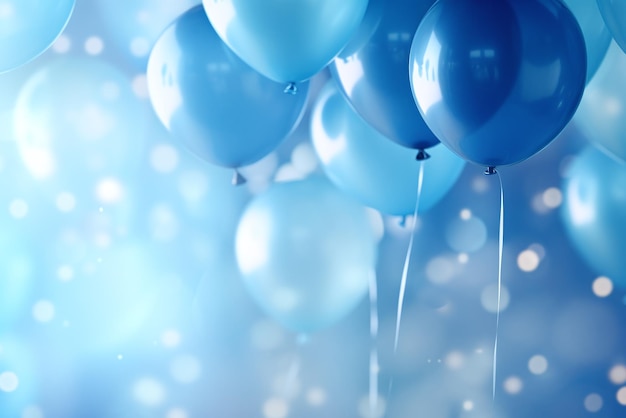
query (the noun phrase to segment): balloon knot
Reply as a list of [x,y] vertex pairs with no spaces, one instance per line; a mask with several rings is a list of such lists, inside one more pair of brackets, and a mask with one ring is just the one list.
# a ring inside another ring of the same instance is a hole
[[496,168],[494,166],[491,166],[487,167],[484,173],[486,175],[493,175],[497,173]]
[[426,160],[430,158],[430,156],[425,150],[421,149],[419,149],[416,156],[416,160],[418,161],[422,161]]
[[287,86],[285,87],[284,92],[285,93],[289,94],[294,95],[297,93],[297,89],[298,90],[295,82],[289,82]]
[[245,184],[247,180],[241,174],[238,170],[235,170],[233,176],[232,181],[232,185],[237,186],[239,186]]

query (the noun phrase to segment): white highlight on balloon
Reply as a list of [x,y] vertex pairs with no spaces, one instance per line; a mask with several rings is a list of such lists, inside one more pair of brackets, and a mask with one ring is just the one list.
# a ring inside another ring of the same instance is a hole
[[592,286],[592,290],[594,294],[598,297],[603,298],[608,296],[612,293],[613,289],[613,282],[609,278],[604,276],[600,276],[593,281]]
[[304,142],[296,146],[292,152],[291,158],[291,162],[294,167],[303,174],[307,175],[313,172],[317,168],[318,164],[318,160],[315,152],[312,146],[308,143]]

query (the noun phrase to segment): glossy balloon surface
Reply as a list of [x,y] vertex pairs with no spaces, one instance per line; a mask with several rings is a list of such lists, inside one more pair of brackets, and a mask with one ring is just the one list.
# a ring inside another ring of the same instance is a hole
[[600,10],[602,16],[611,34],[622,50],[626,52],[626,3],[622,0],[597,0],[597,4]]
[[425,123],[414,102],[410,87],[408,61],[413,36],[421,20],[434,0],[371,0],[367,13],[353,43],[336,58],[331,66],[332,74],[356,111],[370,124],[386,137],[406,147],[417,149],[426,149],[440,142]]
[[252,1],[242,0],[204,0],[203,4],[208,17],[218,34],[230,48],[246,62],[262,74],[274,80],[285,83],[307,80],[325,67],[342,49],[348,43],[358,27],[366,11],[368,0],[294,0],[290,1],[278,0]]
[[375,273],[377,243],[366,209],[339,191],[324,177],[314,177],[299,181],[275,184],[252,201],[243,214],[236,235],[236,252],[238,264],[249,292],[266,313],[291,330],[303,333],[308,333],[330,326],[348,314],[367,293],[369,282]]
[[284,85],[274,82],[259,74],[231,52],[214,31],[201,6],[197,6],[180,17],[161,35],[150,55],[147,71],[148,86],[151,102],[157,114],[174,139],[181,142],[192,152],[205,161],[227,167],[238,167],[255,162],[277,147],[299,122],[307,100],[308,83],[298,84],[298,93],[294,95],[284,93]]
[[513,164],[529,158],[549,144],[567,124],[575,112],[583,92],[586,76],[586,56],[584,39],[575,18],[562,2],[551,0],[440,0],[431,8],[418,28],[412,45],[410,63],[411,85],[416,102],[428,125],[442,142],[467,160],[486,166],[499,166]]
[[[412,215],[415,209],[419,167],[415,151],[401,146],[390,141],[369,125],[353,110],[331,81],[322,90],[314,106],[311,124],[311,136],[315,150],[328,177],[343,191],[353,196],[365,205],[391,215]],[[424,178],[420,204],[420,213],[427,211],[441,200],[453,186],[463,170],[465,161],[440,144],[428,150],[431,159],[424,161]]]

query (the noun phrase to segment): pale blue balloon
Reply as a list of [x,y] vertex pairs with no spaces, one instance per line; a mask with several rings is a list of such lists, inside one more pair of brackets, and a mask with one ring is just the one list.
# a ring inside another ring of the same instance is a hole
[[173,139],[183,144],[198,157],[213,164],[233,168],[251,164],[273,151],[291,132],[301,119],[307,99],[308,81],[298,85],[298,94],[284,94],[284,85],[275,82],[259,74],[230,51],[214,31],[201,6],[197,6],[184,14],[165,30],[153,48],[148,62],[147,73],[148,90],[153,108]]
[[622,0],[597,0],[597,4],[600,10],[602,16],[613,38],[625,53],[626,51],[626,3]]
[[562,208],[562,218],[570,238],[582,257],[597,274],[607,276],[617,285],[626,288],[626,258],[623,253],[626,245],[626,164],[610,157],[594,147],[589,147],[580,153],[569,168],[563,187],[564,193],[564,202]]
[[122,1],[96,0],[95,4],[108,33],[106,39],[112,41],[128,57],[144,70],[150,52],[161,33],[177,18],[192,7],[200,4],[202,0],[128,0]]
[[236,253],[238,265],[250,294],[267,314],[291,330],[302,333],[309,333],[332,325],[348,314],[362,299],[367,293],[370,280],[374,278],[377,255],[377,242],[367,209],[342,193],[323,177],[312,177],[304,180],[275,184],[252,201],[243,214],[236,235]]
[[611,42],[611,35],[606,25],[596,2],[592,0],[563,0],[575,17],[578,22],[583,34],[586,46],[587,60],[587,83],[591,80],[605,56]]
[[593,79],[587,86],[580,104],[574,117],[575,123],[592,142],[615,157],[626,162],[626,84],[623,79],[626,72],[626,54],[620,49],[616,43],[612,43],[604,60]]
[[70,18],[74,8],[75,0],[9,0],[0,3],[0,73],[13,69],[30,61],[48,49],[62,32]]
[[[353,196],[363,204],[390,215],[404,215],[413,214],[415,207],[419,168],[415,150],[406,148],[389,140],[368,124],[353,110],[332,81],[321,90],[313,109],[311,124],[311,135],[314,148],[328,177],[343,191]],[[466,162],[445,147],[436,146],[428,150],[431,155],[430,159],[424,161],[424,178],[420,204],[420,213],[427,211],[441,200],[456,182],[464,168]]]
[[287,83],[307,80],[324,68],[348,43],[358,28],[367,8],[368,0],[294,0],[290,1],[278,0],[252,1],[242,0],[203,0],[205,11],[214,28],[227,45],[241,58],[256,70],[275,81]]

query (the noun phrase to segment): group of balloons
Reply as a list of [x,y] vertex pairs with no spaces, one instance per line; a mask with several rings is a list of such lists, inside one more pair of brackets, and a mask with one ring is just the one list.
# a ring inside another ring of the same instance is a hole
[[[205,0],[173,21],[152,46],[147,65],[148,93],[155,112],[172,137],[208,163],[235,169],[254,163],[274,150],[299,124],[308,103],[309,79],[328,67],[332,79],[315,98],[312,109],[311,134],[313,145],[330,183],[317,179],[275,185],[255,199],[243,216],[237,236],[237,253],[244,277],[256,298],[272,315],[294,330],[309,332],[334,322],[365,293],[375,262],[375,237],[363,204],[388,215],[407,215],[414,211],[418,166],[415,159],[422,161],[424,173],[421,208],[427,211],[451,189],[467,161],[488,168],[487,172],[528,159],[546,147],[571,120],[582,102],[577,118],[599,145],[623,160],[626,156],[625,119],[608,98],[626,92],[609,82],[623,75],[626,59],[620,50],[610,51],[614,64],[601,66],[613,37],[623,49],[626,42],[626,20],[622,2],[615,0],[455,0],[353,0],[285,1]],[[4,3],[0,44],[0,71],[11,69],[35,57],[51,44],[69,19],[74,1],[58,0],[41,7],[41,20],[26,22],[25,11],[34,0]],[[571,179],[569,201],[584,201],[590,194],[580,195],[580,183]],[[27,41],[18,50],[10,40],[19,36]],[[582,162],[571,171],[585,171]]]

